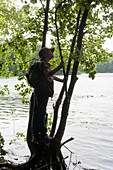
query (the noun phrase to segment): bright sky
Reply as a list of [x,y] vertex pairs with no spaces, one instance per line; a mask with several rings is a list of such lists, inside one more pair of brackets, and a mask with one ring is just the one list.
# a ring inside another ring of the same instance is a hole
[[112,39],[107,39],[105,44],[102,46],[106,49],[107,48],[111,51],[113,51],[113,36]]

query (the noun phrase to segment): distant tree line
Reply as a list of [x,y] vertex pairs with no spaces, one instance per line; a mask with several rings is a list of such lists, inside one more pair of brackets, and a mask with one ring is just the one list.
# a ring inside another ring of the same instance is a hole
[[[110,61],[102,63],[98,63],[95,67],[96,67],[97,73],[113,73],[113,59],[110,59]],[[79,73],[83,73],[84,71],[82,64],[79,68]]]
[[98,73],[113,73],[113,60],[108,61],[110,62],[100,63],[96,65],[96,69]]

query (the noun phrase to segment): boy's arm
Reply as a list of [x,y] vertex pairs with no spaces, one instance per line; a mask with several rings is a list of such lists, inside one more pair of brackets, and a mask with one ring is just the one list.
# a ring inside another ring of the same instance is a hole
[[59,82],[64,82],[64,78],[62,79],[58,77],[54,76],[53,75],[54,80],[58,81]]
[[44,73],[46,77],[48,77],[52,76],[62,68],[64,67],[64,62],[61,62],[59,66],[52,70],[50,70],[46,68],[44,69]]

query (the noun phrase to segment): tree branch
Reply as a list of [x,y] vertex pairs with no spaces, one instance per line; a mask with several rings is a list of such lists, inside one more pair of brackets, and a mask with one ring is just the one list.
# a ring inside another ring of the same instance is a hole
[[[68,114],[69,107],[71,98],[72,97],[72,93],[74,88],[75,83],[77,80],[77,72],[79,63],[76,59],[73,66],[73,73],[72,71],[71,81],[69,86],[68,95],[68,99],[66,96],[65,98],[62,109],[61,118],[60,122],[59,127],[55,136],[55,138],[57,138],[60,142],[63,136],[66,124],[66,122]],[[84,11],[80,25],[78,36],[77,43],[77,50],[78,48],[80,51],[82,44],[83,32],[85,25],[88,14],[88,10],[86,8],[85,11]],[[79,56],[78,50],[77,51],[77,56]]]
[[52,138],[54,135],[57,123],[58,113],[59,108],[62,101],[63,96],[64,92],[64,84],[62,88],[59,96],[54,107],[53,106],[54,110],[54,114],[52,127],[50,135]]
[[[56,31],[58,44],[60,56],[61,57],[61,61],[63,61],[62,51],[60,43],[59,35],[57,23],[57,12],[60,7],[66,0],[62,1],[56,8],[55,13],[55,21]],[[64,82],[65,89],[66,95],[67,97],[67,82],[64,66],[63,68],[63,72],[65,81]]]
[[50,0],[47,0],[46,3],[45,16],[44,25],[43,38],[42,43],[42,47],[45,47],[46,45],[46,37],[48,29],[48,14],[49,10]]
[[45,9],[44,6],[42,2],[42,0],[40,0],[42,6],[44,10],[45,13]]
[[[76,54],[79,58],[81,48],[82,46],[82,41],[84,34],[83,30],[84,32],[84,28],[86,25],[86,19],[87,21],[88,11],[90,11],[85,8],[82,18],[79,29],[78,37],[77,42]],[[70,97],[72,96],[73,89],[76,81],[78,78],[77,77],[77,73],[78,69],[79,61],[75,59],[75,61],[73,67],[71,79],[68,92]]]
[[[60,105],[62,101],[63,96],[65,88],[64,89],[64,84],[61,90],[60,94],[56,102],[56,105],[54,107],[54,114],[52,127],[51,131],[50,136],[53,137],[55,132],[57,122],[58,112]],[[76,26],[75,34],[72,41],[70,54],[67,67],[66,76],[67,77],[68,77],[70,69],[71,63],[71,56],[74,50],[76,39],[79,26],[80,17],[81,11],[81,7],[80,10],[79,10],[76,22],[77,28]]]
[[73,53],[75,45],[76,40],[79,27],[79,24],[81,12],[81,8],[80,7],[78,14],[76,22],[76,28],[74,36],[72,41],[70,54],[67,68],[66,76],[68,76],[70,70],[71,62],[71,58],[73,57],[71,57]]
[[72,137],[70,138],[61,144],[60,147],[61,147],[67,143],[75,139]]

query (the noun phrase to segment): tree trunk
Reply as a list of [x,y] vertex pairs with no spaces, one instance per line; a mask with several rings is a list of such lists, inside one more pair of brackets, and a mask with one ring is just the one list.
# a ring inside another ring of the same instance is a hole
[[[74,63],[73,68],[71,79],[68,91],[68,95],[65,98],[63,104],[62,110],[60,123],[56,134],[55,137],[58,141],[61,141],[62,138],[64,133],[67,119],[68,113],[70,102],[72,95],[75,84],[77,80],[77,72],[79,64],[78,60],[75,59]],[[77,45],[77,49],[76,54],[78,59],[80,57],[80,53],[79,52],[81,49],[82,45],[82,41],[84,33],[83,32],[84,28],[86,25],[86,20],[88,15],[88,11],[86,8],[84,11],[80,25],[79,31],[78,34]],[[54,144],[57,149],[59,146],[59,144],[57,143],[55,144]]]
[[46,43],[46,39],[48,28],[48,14],[49,10],[50,0],[47,0],[46,3],[46,9],[44,9],[45,14],[44,27],[43,34],[42,47],[45,47]]

